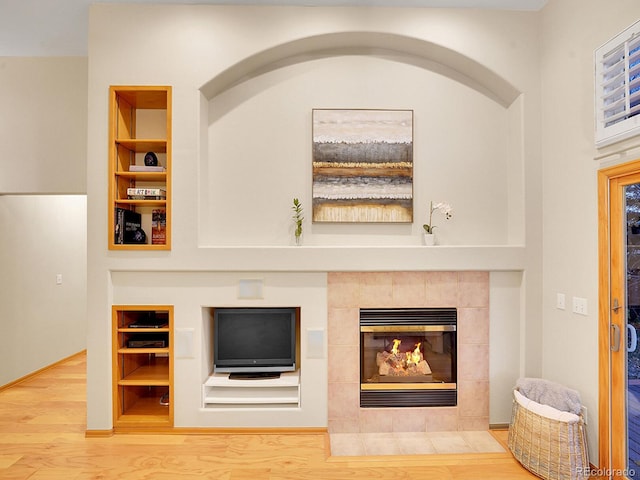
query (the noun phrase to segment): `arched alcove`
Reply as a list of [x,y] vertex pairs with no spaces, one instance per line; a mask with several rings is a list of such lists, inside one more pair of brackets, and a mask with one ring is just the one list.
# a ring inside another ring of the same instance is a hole
[[282,67],[314,59],[346,55],[365,55],[382,57],[418,66],[436,72],[470,87],[494,100],[506,108],[521,94],[511,83],[480,63],[452,49],[425,40],[395,34],[376,32],[344,32],[304,37],[263,50],[240,61],[219,74],[201,87],[201,91],[206,98],[210,99],[243,81]]
[[[475,245],[520,243],[522,236],[519,207],[523,204],[523,192],[512,185],[522,185],[520,113],[520,92],[504,78],[472,59],[452,49],[411,37],[375,32],[347,32],[308,37],[284,43],[240,60],[201,87],[201,131],[199,213],[199,246],[243,245],[287,245],[291,237],[290,200],[299,196],[307,209],[305,244],[314,245],[410,245],[419,242],[429,200],[450,201],[462,218],[440,232],[446,243]],[[401,108],[415,110],[414,135],[414,218],[412,224],[311,224],[311,112],[313,108]]]

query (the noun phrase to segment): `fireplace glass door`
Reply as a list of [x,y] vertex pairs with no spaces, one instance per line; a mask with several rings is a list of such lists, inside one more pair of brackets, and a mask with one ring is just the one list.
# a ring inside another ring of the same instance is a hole
[[424,389],[441,387],[445,384],[456,384],[455,369],[453,353],[455,349],[455,326],[442,325],[444,326],[361,327],[361,383],[364,389],[389,388],[402,389],[411,388]]

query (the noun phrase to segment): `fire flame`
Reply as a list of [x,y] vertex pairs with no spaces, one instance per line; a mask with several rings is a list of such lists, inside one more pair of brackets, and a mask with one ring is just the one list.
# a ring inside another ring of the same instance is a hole
[[[421,342],[415,345],[415,349],[413,351],[409,351],[405,352],[405,361],[407,365],[414,364],[418,364],[422,360],[420,350]],[[393,339],[393,346],[390,352],[394,355],[399,355],[399,347],[402,341],[398,339]]]
[[420,350],[421,342],[417,343],[415,348],[411,354],[407,353],[408,359],[410,354],[412,364],[413,363],[418,364],[421,360],[421,355]]
[[386,344],[384,350],[376,353],[376,362],[380,376],[393,376],[397,377],[404,376],[422,376],[431,374],[431,370],[420,349],[422,342],[416,343],[413,350],[400,351],[401,339],[393,339],[393,346],[389,345],[389,340],[384,341]]

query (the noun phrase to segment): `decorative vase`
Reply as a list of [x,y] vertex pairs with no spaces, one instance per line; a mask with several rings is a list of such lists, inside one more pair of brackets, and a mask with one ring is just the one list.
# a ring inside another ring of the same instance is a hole
[[295,245],[297,246],[301,246],[302,244],[302,235],[296,235],[295,238]]
[[423,236],[423,242],[425,246],[432,246],[436,245],[436,243],[435,234],[431,233],[424,233]]

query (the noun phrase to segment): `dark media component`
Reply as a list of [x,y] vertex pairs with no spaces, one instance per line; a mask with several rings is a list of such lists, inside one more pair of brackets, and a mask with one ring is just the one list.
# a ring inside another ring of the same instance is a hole
[[127,343],[128,348],[163,348],[167,347],[167,343],[165,339],[143,338],[138,338],[136,339],[130,339]]
[[215,308],[214,313],[214,372],[251,376],[273,373],[277,374],[288,371],[296,371],[296,308]]
[[135,322],[130,323],[128,326],[130,328],[157,328],[166,327],[168,324],[168,316],[160,312],[157,313],[152,311],[150,312],[144,312],[139,315]]
[[155,153],[151,152],[147,152],[144,158],[145,167],[146,166],[158,166],[158,159]]

